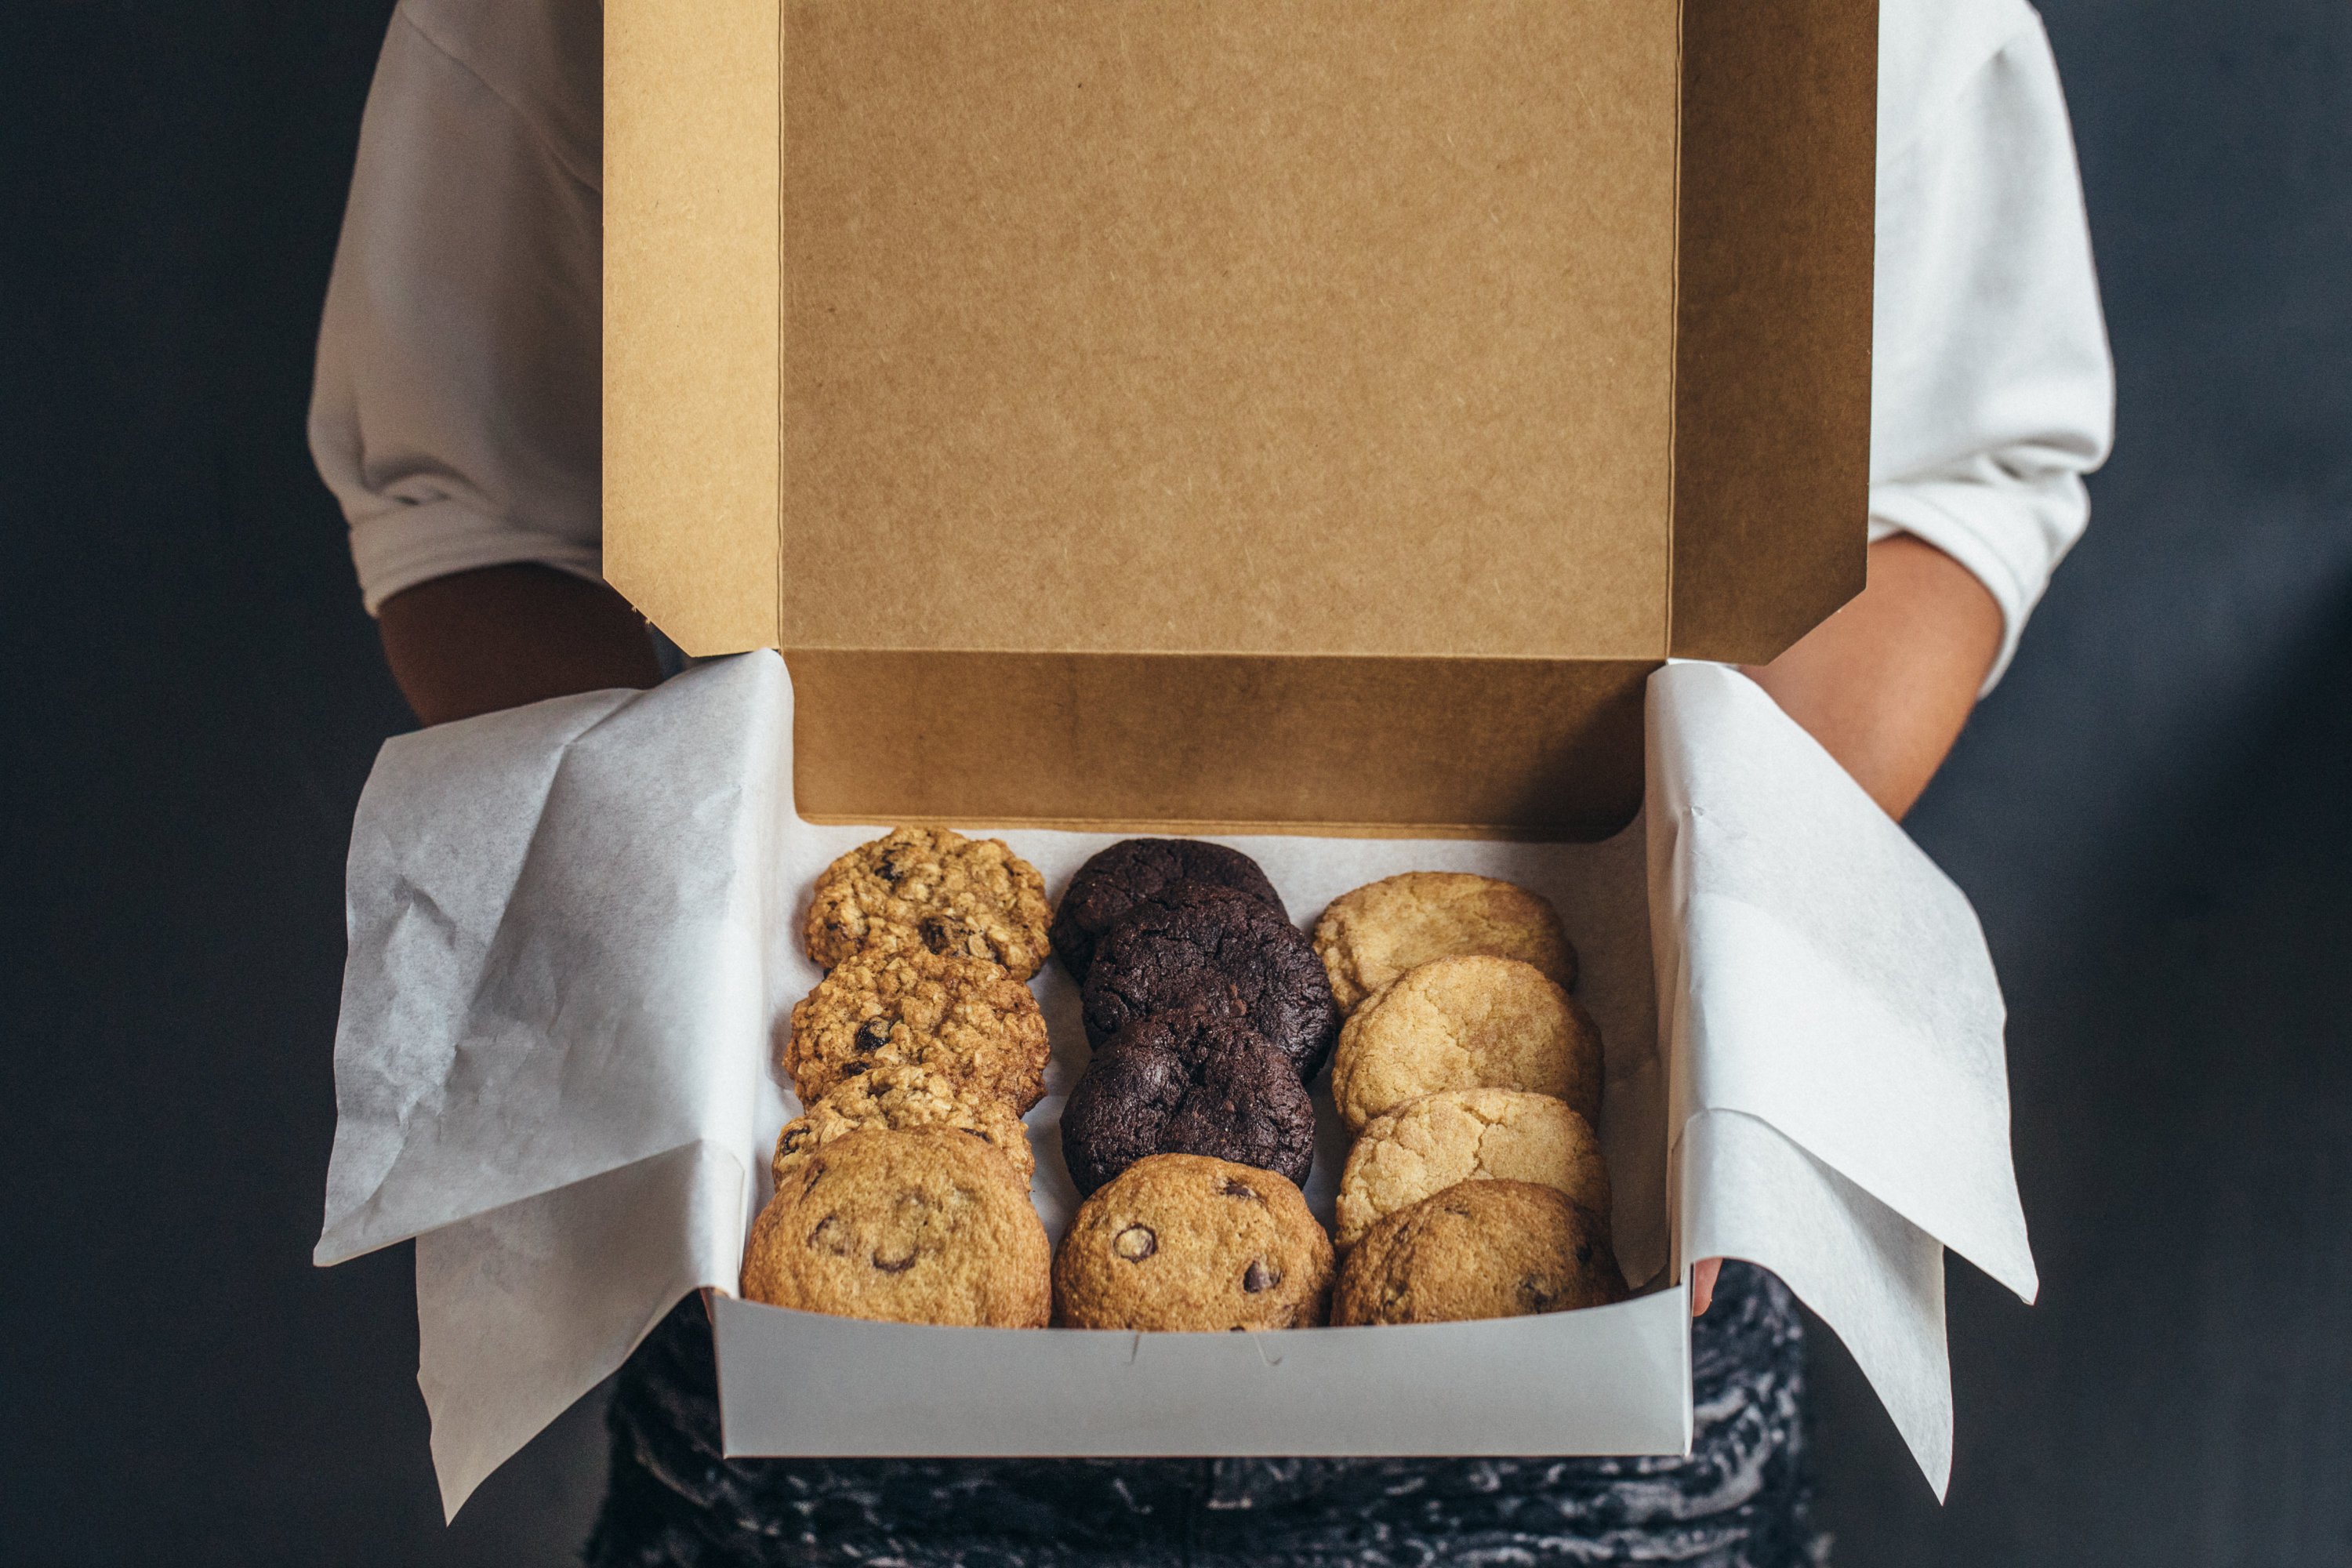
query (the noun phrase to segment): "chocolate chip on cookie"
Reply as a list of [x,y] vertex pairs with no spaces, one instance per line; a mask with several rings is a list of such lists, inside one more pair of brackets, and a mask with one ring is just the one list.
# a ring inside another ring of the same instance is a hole
[[1244,1017],[1286,1056],[1302,1079],[1309,1078],[1327,1055],[1339,1020],[1323,969],[1307,940],[1276,907],[1226,887],[1180,881],[1130,913],[1097,945],[1082,995],[1085,1026],[1090,1041],[1099,1047],[1131,1023],[1157,1013],[1200,1005]]
[[1187,880],[1223,886],[1256,898],[1280,911],[1283,908],[1280,898],[1256,862],[1242,852],[1205,840],[1187,838],[1135,838],[1115,843],[1089,858],[1072,878],[1056,910],[1051,930],[1052,949],[1076,981],[1084,983],[1097,943],[1137,908],[1156,903],[1171,886]]
[[1551,1186],[1598,1215],[1612,1212],[1609,1173],[1596,1136],[1586,1120],[1554,1097],[1507,1089],[1479,1088],[1441,1092],[1409,1100],[1370,1122],[1349,1152],[1338,1191],[1336,1243],[1342,1251],[1352,1248],[1370,1227],[1387,1215],[1465,1180],[1511,1180]]
[[1388,1215],[1371,1228],[1348,1257],[1334,1297],[1332,1321],[1337,1325],[1418,1323],[1502,1318],[1604,1305],[1625,1298],[1625,1287],[1610,1243],[1607,1220],[1551,1187],[1517,1181],[1464,1182]]
[[1054,1260],[1056,1321],[1074,1328],[1177,1331],[1313,1326],[1323,1319],[1331,1278],[1331,1245],[1295,1185],[1265,1171],[1194,1154],[1159,1154],[1139,1161],[1089,1197],[1080,1207]]
[[992,962],[912,949],[864,952],[845,961],[793,1009],[782,1061],[804,1103],[814,1103],[846,1079],[884,1066],[910,1064],[931,1068],[1023,1114],[1041,1099],[1048,1046],[1046,1027],[1032,992]]
[[1342,1011],[1352,1013],[1366,998],[1415,967],[1443,958],[1474,953],[1507,957],[1532,964],[1564,988],[1573,985],[1578,963],[1553,906],[1541,896],[1508,882],[1465,873],[1413,872],[1390,878],[1356,889],[1333,902],[1316,924],[1312,943],[1328,970],[1330,984]]
[[1034,1173],[1034,1159],[1025,1127],[1009,1104],[933,1068],[910,1063],[888,1064],[845,1079],[781,1131],[772,1165],[776,1186],[781,1190],[816,1151],[854,1131],[875,1128],[907,1130],[927,1126],[952,1127],[981,1140],[1009,1160],[1024,1184]]
[[1437,960],[1408,972],[1360,1005],[1345,1023],[1333,1061],[1332,1089],[1337,1107],[1350,1128],[1361,1129],[1373,1118],[1407,1100],[1444,1089],[1493,1087],[1524,1089],[1561,1099],[1589,1121],[1598,1121],[1601,1097],[1601,1043],[1594,1021],[1557,983],[1530,964],[1501,957],[1473,955]]
[[867,1130],[849,1133],[811,1155],[758,1218],[747,1248],[741,1285],[746,1299],[798,1310],[886,1321],[967,1326],[1043,1327],[1049,1317],[1051,1247],[1026,1191],[1003,1158],[960,1129],[933,1127],[908,1131]]
[[1193,1009],[1154,1015],[1129,1024],[1098,1050],[1067,1101],[1061,1121],[1062,1147],[1078,1192],[1089,1194],[1140,1159],[1163,1152],[1205,1155],[1271,1171],[1297,1184],[1306,1182],[1313,1156],[1316,1115],[1307,1090],[1286,1058],[1244,1020],[1219,1012]]
[[818,879],[803,932],[806,950],[814,963],[831,969],[861,951],[883,946],[917,949],[937,954],[982,959],[1002,964],[1014,980],[1026,982],[1046,958],[1049,913],[1042,876],[1000,840],[972,840],[949,829],[902,827],[842,855]]

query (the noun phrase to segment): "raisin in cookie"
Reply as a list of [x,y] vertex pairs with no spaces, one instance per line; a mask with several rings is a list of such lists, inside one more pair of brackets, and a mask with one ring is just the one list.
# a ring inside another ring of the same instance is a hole
[[1056,910],[1050,933],[1053,950],[1075,980],[1084,983],[1097,943],[1138,907],[1155,903],[1165,890],[1178,882],[1195,881],[1223,886],[1255,897],[1280,912],[1283,902],[1256,862],[1240,851],[1205,840],[1184,838],[1138,838],[1117,842],[1092,857],[1074,874]]
[[915,1064],[885,1065],[845,1079],[785,1126],[779,1136],[772,1167],[776,1186],[781,1189],[817,1150],[849,1133],[871,1128],[907,1130],[928,1126],[953,1127],[978,1138],[1009,1160],[1024,1184],[1034,1175],[1034,1157],[1023,1121],[1004,1100],[983,1094],[936,1069]]
[[1337,1245],[1342,1252],[1352,1248],[1371,1226],[1385,1216],[1465,1180],[1511,1180],[1551,1186],[1598,1215],[1611,1213],[1611,1182],[1598,1141],[1587,1121],[1557,1098],[1507,1089],[1483,1088],[1440,1092],[1408,1101],[1370,1122],[1348,1156],[1337,1199]]
[[1489,954],[1530,963],[1564,988],[1573,984],[1578,961],[1548,900],[1511,883],[1465,873],[1415,872],[1396,876],[1356,889],[1331,903],[1316,925],[1312,940],[1342,1011],[1351,1013],[1369,996],[1415,967],[1438,959],[1465,954]]
[[1131,1023],[1158,1013],[1196,1005],[1224,1010],[1245,1019],[1287,1057],[1302,1079],[1310,1077],[1328,1054],[1339,1020],[1328,981],[1307,941],[1278,908],[1229,888],[1197,882],[1179,882],[1129,913],[1096,948],[1082,994],[1085,1026],[1090,1042],[1099,1047]]
[[1050,912],[1041,875],[1000,840],[972,840],[945,828],[900,828],[841,856],[818,878],[804,930],[805,948],[814,962],[831,969],[862,950],[881,946],[914,947],[931,952],[989,960],[1003,965],[1014,980],[1026,982],[1045,961]]
[[747,1248],[741,1288],[747,1299],[778,1306],[848,1317],[961,1326],[1043,1327],[1049,1317],[1051,1248],[1044,1226],[1005,1160],[961,1130],[935,1127],[907,1131],[868,1130],[853,1132],[813,1153],[760,1215]]
[[1603,1219],[1551,1187],[1511,1181],[1472,1181],[1457,1184],[1389,1215],[1372,1227],[1348,1257],[1334,1297],[1333,1323],[1340,1325],[1416,1323],[1480,1320],[1571,1310],[1618,1301],[1627,1295]]
[[1131,1023],[1098,1050],[1069,1098],[1061,1120],[1062,1148],[1078,1192],[1089,1194],[1142,1158],[1163,1152],[1205,1155],[1271,1171],[1297,1184],[1307,1181],[1314,1151],[1315,1112],[1307,1089],[1287,1059],[1244,1020],[1221,1013],[1196,1009],[1156,1015]]
[[993,962],[913,950],[868,951],[844,962],[793,1009],[782,1061],[804,1103],[813,1103],[849,1079],[887,1064],[928,1067],[1023,1113],[1041,1100],[1048,1045],[1045,1023],[1031,992]]
[[1444,959],[1416,967],[1372,996],[1347,1020],[1333,1060],[1332,1087],[1335,1102],[1348,1126],[1357,1130],[1403,1101],[1446,1089],[1483,1087],[1518,1089],[1559,1098],[1591,1121],[1598,1121],[1601,1094],[1601,1047],[1598,1029],[1591,1017],[1560,986],[1532,965],[1508,959],[1479,955]]
[[1184,1331],[1312,1326],[1323,1321],[1334,1256],[1328,1238],[1293,1184],[1263,1170],[1202,1156],[1161,1153],[1130,1166],[1082,1204],[1054,1260],[1056,1321],[1077,1328]]

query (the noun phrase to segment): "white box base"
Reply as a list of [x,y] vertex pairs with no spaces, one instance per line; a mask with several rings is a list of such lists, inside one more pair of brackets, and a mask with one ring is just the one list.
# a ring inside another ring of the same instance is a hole
[[727,1457],[1672,1455],[1688,1453],[1692,1434],[1689,1309],[1686,1289],[1677,1285],[1608,1307],[1494,1321],[1252,1332],[1179,1333],[937,1328],[845,1319],[777,1309],[711,1292]]

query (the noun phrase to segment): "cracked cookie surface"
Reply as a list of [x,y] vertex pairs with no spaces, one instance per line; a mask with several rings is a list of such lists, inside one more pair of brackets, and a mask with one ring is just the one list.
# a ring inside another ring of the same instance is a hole
[[1287,1058],[1302,1080],[1311,1076],[1328,1054],[1339,1020],[1328,983],[1308,942],[1278,908],[1226,887],[1181,881],[1131,912],[1097,946],[1082,995],[1084,1022],[1090,1043],[1100,1046],[1137,1019],[1189,1006],[1221,1008],[1244,1018]]
[[1274,1329],[1319,1324],[1325,1316],[1332,1269],[1331,1245],[1295,1185],[1265,1171],[1202,1156],[1160,1153],[1135,1163],[1082,1204],[1053,1261],[1056,1321],[1076,1328],[1183,1331]]
[[1025,1184],[1034,1173],[1034,1157],[1024,1123],[1007,1102],[981,1092],[933,1068],[916,1064],[887,1064],[844,1079],[782,1129],[771,1167],[776,1186],[782,1189],[814,1152],[849,1133],[871,1128],[907,1130],[933,1125],[960,1129],[980,1139],[1007,1159]]
[[1003,1100],[1017,1115],[1033,1108],[1043,1096],[1043,1075],[1049,1050],[1045,1022],[1030,990],[992,962],[910,949],[864,952],[840,963],[793,1012],[782,1060],[804,1104],[820,1100],[846,1079],[886,1065],[920,1065],[959,1081],[981,1096]]
[[863,950],[893,946],[1000,963],[1015,980],[1026,982],[1043,963],[1048,952],[1047,929],[1051,916],[1042,876],[999,839],[974,840],[945,828],[902,827],[840,856],[817,879],[803,931],[806,952],[819,965],[832,969]]
[[1205,840],[1184,838],[1134,838],[1118,842],[1095,854],[1074,874],[1057,907],[1050,932],[1054,951],[1074,979],[1083,984],[1096,946],[1117,924],[1139,907],[1155,903],[1170,887],[1187,880],[1224,886],[1263,900],[1288,919],[1279,896],[1257,863],[1243,852]]
[[852,1132],[812,1154],[759,1216],[747,1248],[741,1285],[746,1299],[799,1310],[876,1320],[964,1326],[1044,1327],[1050,1312],[1051,1244],[1025,1191],[1003,1158],[961,1130],[935,1127],[906,1131],[867,1130]]
[[1413,968],[1438,959],[1474,953],[1505,957],[1532,964],[1564,988],[1574,985],[1578,960],[1551,903],[1541,896],[1510,882],[1464,873],[1412,871],[1363,886],[1336,899],[1317,922],[1312,940],[1342,1012],[1351,1013],[1368,998]]
[[1269,1171],[1302,1185],[1310,1171],[1315,1142],[1315,1111],[1307,1091],[1287,1058],[1243,1019],[1194,1008],[1136,1020],[1104,1044],[1070,1095],[1061,1119],[1062,1148],[1079,1193],[1092,1193],[1142,1158],[1163,1152],[1206,1155]]
[[1337,1247],[1350,1250],[1374,1225],[1388,1215],[1465,1180],[1511,1180],[1552,1187],[1598,1215],[1611,1214],[1610,1178],[1596,1134],[1584,1118],[1553,1097],[1507,1089],[1480,1088],[1440,1092],[1407,1101],[1370,1122],[1352,1148],[1341,1176],[1337,1200]]
[[1456,1184],[1381,1219],[1349,1255],[1335,1291],[1332,1320],[1335,1325],[1418,1323],[1492,1319],[1605,1305],[1627,1295],[1603,1219],[1551,1187],[1512,1181],[1471,1181]]
[[1601,1045],[1597,1025],[1553,979],[1528,963],[1489,955],[1444,958],[1417,967],[1375,994],[1349,1016],[1333,1058],[1332,1089],[1336,1105],[1350,1129],[1360,1131],[1374,1118],[1409,1100],[1448,1089],[1489,1087],[1517,1089],[1561,1099],[1588,1121],[1597,1123],[1601,1100]]

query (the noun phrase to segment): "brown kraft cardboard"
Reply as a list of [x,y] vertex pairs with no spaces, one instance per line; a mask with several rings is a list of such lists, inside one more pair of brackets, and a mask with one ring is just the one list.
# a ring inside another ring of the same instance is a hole
[[798,802],[812,818],[1592,837],[1629,819],[1641,799],[1640,683],[1665,657],[1765,660],[1862,585],[1866,500],[1876,24],[1869,1],[1279,0],[609,0],[606,11],[605,572],[691,654],[780,647],[794,679]]

